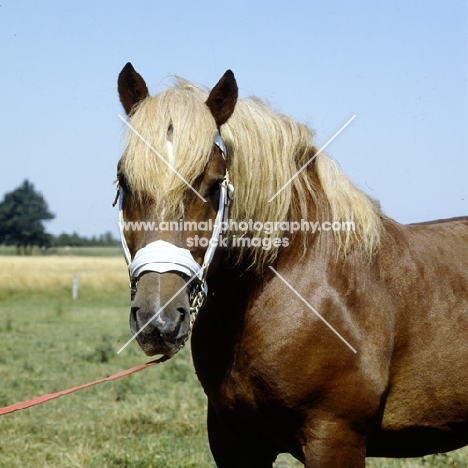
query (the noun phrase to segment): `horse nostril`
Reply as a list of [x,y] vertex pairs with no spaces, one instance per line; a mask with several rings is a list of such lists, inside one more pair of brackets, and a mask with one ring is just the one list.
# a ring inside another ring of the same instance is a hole
[[139,328],[138,323],[137,314],[139,310],[139,307],[131,307],[130,310],[130,324],[132,329],[136,329],[137,332]]
[[180,321],[183,322],[186,316],[187,312],[185,308],[181,307],[180,307],[177,309],[180,315]]
[[132,318],[136,320],[137,313],[139,309],[139,307],[131,307],[130,312],[132,316]]

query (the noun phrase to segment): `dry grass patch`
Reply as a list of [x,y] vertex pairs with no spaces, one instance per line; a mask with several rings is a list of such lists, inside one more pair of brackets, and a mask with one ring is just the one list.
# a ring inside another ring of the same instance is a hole
[[67,257],[51,256],[23,257],[15,256],[0,257],[0,289],[16,291],[20,290],[41,291],[48,289],[65,288],[71,287],[74,275],[78,275],[80,287],[86,287],[95,290],[112,290],[124,287],[128,282],[128,274],[124,259],[120,257],[93,257],[71,256]]

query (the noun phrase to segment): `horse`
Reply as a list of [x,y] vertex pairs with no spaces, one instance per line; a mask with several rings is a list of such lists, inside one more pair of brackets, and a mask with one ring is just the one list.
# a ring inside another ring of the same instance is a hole
[[171,357],[190,339],[195,372],[207,396],[207,425],[210,448],[218,468],[271,468],[278,454],[288,452],[308,468],[363,468],[367,457],[414,457],[453,450],[468,444],[468,217],[402,225],[383,213],[378,202],[366,195],[343,174],[334,160],[314,145],[312,130],[255,98],[239,99],[235,76],[229,69],[211,90],[176,77],[174,85],[152,97],[142,76],[128,63],[118,76],[118,93],[128,118],[124,151],[117,168],[117,184],[123,245],[130,272],[132,297],[129,326],[145,355]]

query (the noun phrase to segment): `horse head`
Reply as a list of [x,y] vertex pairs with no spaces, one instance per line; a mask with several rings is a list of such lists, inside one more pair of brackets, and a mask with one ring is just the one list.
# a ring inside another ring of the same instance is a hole
[[[170,357],[183,346],[190,332],[192,312],[198,310],[206,294],[206,271],[213,258],[222,218],[229,202],[229,185],[225,147],[219,131],[234,111],[237,99],[237,86],[233,73],[228,70],[207,97],[182,85],[170,94],[166,92],[151,97],[144,80],[128,62],[119,75],[118,86],[120,100],[128,116],[128,129],[126,146],[117,171],[121,235],[131,279],[132,299],[130,314],[130,328],[143,351],[149,356],[162,354]],[[201,221],[212,221],[201,226]],[[197,242],[202,239],[211,241]]]

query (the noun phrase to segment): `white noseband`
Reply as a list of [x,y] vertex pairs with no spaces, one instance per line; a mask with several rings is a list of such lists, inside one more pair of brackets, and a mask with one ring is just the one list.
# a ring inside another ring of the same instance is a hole
[[143,272],[151,271],[161,273],[165,273],[171,271],[176,271],[184,274],[189,277],[197,276],[202,280],[200,273],[201,269],[200,265],[194,260],[189,250],[175,246],[174,244],[162,240],[158,240],[147,245],[143,249],[138,250],[134,258],[129,267],[130,279],[137,280]]

